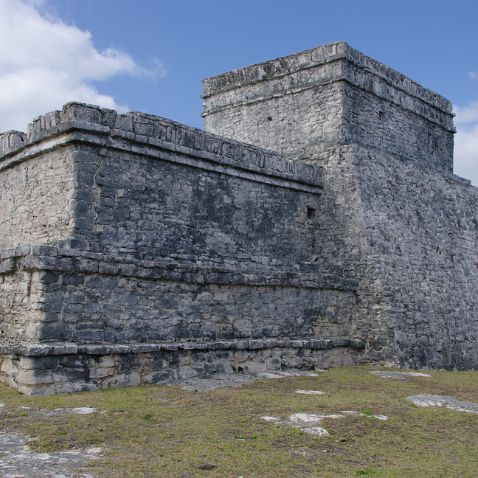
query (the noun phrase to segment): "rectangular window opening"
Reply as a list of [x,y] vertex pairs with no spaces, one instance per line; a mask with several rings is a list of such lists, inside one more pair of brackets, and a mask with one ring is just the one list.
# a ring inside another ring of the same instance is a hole
[[311,221],[315,220],[316,216],[316,209],[308,206],[307,209],[307,218],[310,222]]

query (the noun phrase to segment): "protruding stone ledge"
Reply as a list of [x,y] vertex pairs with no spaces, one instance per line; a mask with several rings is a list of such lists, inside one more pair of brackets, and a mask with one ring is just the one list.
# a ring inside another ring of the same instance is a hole
[[94,355],[127,354],[146,353],[164,351],[174,351],[185,350],[198,351],[221,350],[256,350],[274,348],[285,348],[319,350],[328,350],[339,347],[348,347],[360,350],[365,348],[364,340],[344,337],[327,338],[275,339],[254,339],[223,341],[201,341],[154,343],[110,344],[43,343],[31,344],[6,344],[0,345],[0,354],[12,354],[30,357],[37,357],[81,354]]
[[271,266],[249,262],[226,265],[195,258],[183,259],[161,258],[149,261],[136,259],[132,256],[123,254],[107,254],[50,246],[33,246],[8,250],[0,251],[0,274],[9,274],[18,271],[42,271],[49,272],[112,275],[118,277],[131,277],[147,280],[157,280],[176,281],[199,284],[240,285],[263,286],[277,286],[328,289],[338,289],[346,291],[354,291],[358,287],[355,281],[322,272],[318,263],[287,264],[278,264]]
[[363,344],[359,339],[341,338],[326,338],[322,339],[296,339],[223,341],[200,343],[191,342],[163,344],[113,344],[109,345],[93,344],[78,345],[74,344],[27,344],[8,349],[4,346],[0,352],[0,381],[28,395],[47,395],[57,393],[74,392],[143,384],[168,383],[172,380],[209,376],[218,373],[256,373],[290,368],[297,369],[329,368],[334,366],[349,365],[359,362],[363,356]]
[[[301,71],[343,60],[356,67],[376,77],[384,82],[408,95],[417,99],[444,113],[451,115],[453,107],[451,102],[442,96],[422,86],[399,72],[364,54],[349,46],[346,42],[340,41],[276,59],[238,69],[203,80],[204,89],[202,97],[207,98],[232,90],[262,82],[274,80]],[[339,68],[342,78],[362,87],[361,79],[351,70],[346,72]]]
[[[215,171],[227,173],[226,167],[254,175],[248,179],[257,180],[261,177],[269,177],[310,186],[314,188],[321,188],[320,167],[306,164],[284,158],[274,152],[228,139],[156,116],[140,113],[132,113],[120,114],[115,111],[95,106],[78,103],[67,103],[61,111],[55,111],[39,117],[30,124],[26,135],[18,132],[10,132],[0,135],[0,169],[14,165],[44,151],[71,143],[87,143],[113,150],[120,150],[174,162],[180,162],[189,166],[205,168],[204,161],[216,165]],[[157,151],[170,152],[169,156],[157,153]],[[311,192],[318,192],[311,188]]]

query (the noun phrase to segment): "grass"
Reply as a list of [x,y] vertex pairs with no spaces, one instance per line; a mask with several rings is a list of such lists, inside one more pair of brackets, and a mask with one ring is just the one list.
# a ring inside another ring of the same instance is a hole
[[[192,392],[169,386],[144,386],[37,398],[23,396],[0,385],[0,401],[6,405],[0,412],[3,432],[13,431],[36,439],[31,446],[35,451],[52,451],[93,446],[104,446],[104,457],[88,465],[88,472],[100,477],[290,477],[478,477],[478,416],[444,409],[420,409],[404,399],[408,396],[419,393],[450,395],[469,401],[478,401],[478,372],[432,372],[432,378],[383,379],[369,374],[370,366],[331,369],[317,376],[258,381],[245,387],[203,392]],[[380,421],[370,417],[353,415],[337,420],[325,420],[320,424],[331,433],[326,437],[313,437],[296,429],[264,422],[260,417],[266,415],[285,417],[295,412],[330,413],[342,410],[357,410],[367,415],[382,414],[389,416],[389,421]],[[47,416],[35,410],[72,407],[95,406],[99,412],[92,415],[70,415]],[[325,390],[325,395],[302,395],[294,393],[296,389]]]

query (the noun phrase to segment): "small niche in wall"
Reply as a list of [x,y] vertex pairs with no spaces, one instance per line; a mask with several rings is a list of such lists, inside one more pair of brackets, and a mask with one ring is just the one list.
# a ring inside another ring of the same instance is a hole
[[384,119],[384,113],[383,111],[379,111],[378,114],[380,120],[383,121]]
[[315,221],[316,217],[316,209],[312,207],[308,206],[307,207],[307,220],[310,221]]

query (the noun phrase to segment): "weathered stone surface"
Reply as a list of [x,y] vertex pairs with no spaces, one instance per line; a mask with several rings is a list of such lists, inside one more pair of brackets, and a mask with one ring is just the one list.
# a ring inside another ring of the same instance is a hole
[[93,447],[85,450],[72,450],[49,453],[40,453],[34,452],[29,449],[27,440],[20,436],[12,434],[0,434],[0,472],[2,476],[7,477],[66,478],[93,478],[92,474],[80,472],[80,468],[85,465],[90,461],[96,459],[100,456],[102,449],[97,447]]
[[298,389],[300,390],[296,390],[295,393],[306,395],[321,395],[325,394],[325,392],[317,390],[306,390]]
[[269,370],[277,370],[276,378],[300,374],[294,371],[290,373],[282,372],[283,368],[308,369],[319,367],[329,367],[354,364],[363,353],[358,343],[339,341],[297,341],[277,340],[273,339],[202,343],[186,342],[149,344],[147,348],[142,344],[104,346],[101,351],[97,345],[83,345],[74,353],[61,351],[68,348],[61,345],[50,348],[50,354],[44,356],[35,345],[30,356],[28,346],[5,348],[0,355],[0,370],[8,370],[0,376],[1,381],[27,394],[38,395],[76,391],[84,391],[115,386],[136,385],[142,383],[162,383],[174,380],[186,380],[197,377],[205,377],[215,374],[236,373],[258,375]]
[[318,211],[317,260],[324,270],[358,281],[355,321],[358,330],[366,330],[368,357],[373,360],[391,360],[412,368],[428,367],[465,369],[478,367],[478,206],[478,190],[466,181],[452,174],[453,122],[450,102],[382,64],[363,55],[341,42],[232,72],[205,81],[205,128],[211,132],[271,149],[292,158],[322,167],[324,187]]
[[[72,103],[35,121],[21,143],[7,142],[0,163],[0,178],[5,189],[0,244],[0,312],[2,316],[2,380],[30,394],[80,390],[203,375],[220,372],[273,370],[283,367],[310,367],[355,361],[364,343],[352,320],[356,283],[323,271],[313,255],[318,204],[321,191],[320,168],[280,158],[277,154],[222,138],[159,118],[135,113],[124,115],[95,107]],[[19,178],[25,178],[21,195],[14,194]]]
[[27,133],[11,132],[0,134],[0,380],[28,393],[54,393],[234,372],[266,373],[287,368],[327,367],[364,360],[391,360],[410,367],[477,368],[478,290],[478,197],[476,188],[452,174],[453,121],[450,102],[341,42],[205,80],[205,132],[151,115],[119,112],[74,102],[34,120]]
[[398,72],[359,52],[342,41],[268,62],[243,68],[204,80],[205,126],[209,131],[305,159],[314,159],[316,154],[336,144],[356,144],[372,146],[392,152],[419,163],[426,163],[452,172],[453,135],[454,131],[451,102],[425,88]]
[[209,392],[217,389],[239,387],[253,383],[257,378],[256,376],[248,374],[223,374],[219,373],[207,378],[194,378],[183,380],[172,381],[171,385],[179,384],[184,390],[192,391]]
[[407,399],[419,407],[430,408],[447,408],[452,410],[465,412],[469,413],[478,414],[478,403],[471,402],[458,399],[452,396],[444,396],[429,394],[421,394],[407,397]]
[[385,379],[391,379],[404,380],[409,377],[431,377],[431,375],[426,373],[420,372],[414,372],[392,371],[371,371],[369,373]]
[[315,426],[309,426],[320,424],[324,420],[328,420],[341,419],[347,416],[357,416],[373,418],[382,421],[388,420],[388,417],[384,415],[370,415],[354,411],[345,411],[338,413],[327,413],[323,414],[307,413],[302,412],[291,414],[286,420],[276,416],[264,416],[260,418],[267,422],[277,425],[283,425],[296,428],[300,428],[305,433],[320,437],[329,435],[327,430],[321,427]]

